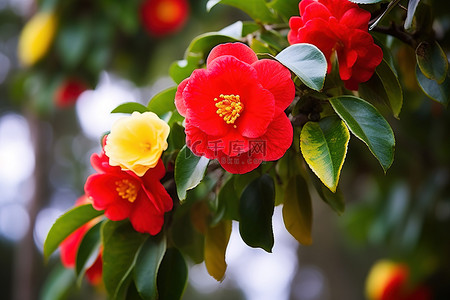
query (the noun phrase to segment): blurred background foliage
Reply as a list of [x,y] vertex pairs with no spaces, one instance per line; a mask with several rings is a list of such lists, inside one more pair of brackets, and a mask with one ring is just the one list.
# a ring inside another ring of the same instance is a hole
[[[85,0],[0,0],[0,191],[0,286],[2,298],[22,300],[66,296],[70,299],[103,298],[104,292],[83,283],[80,289],[75,284],[72,270],[62,269],[56,257],[44,266],[42,255],[42,244],[51,223],[83,194],[84,179],[90,174],[89,155],[99,150],[99,139],[112,121],[105,116],[118,104],[131,101],[145,103],[158,92],[175,84],[169,77],[169,67],[173,61],[182,59],[192,38],[204,32],[217,31],[238,20],[250,20],[243,12],[228,6],[217,6],[207,13],[205,0],[190,0],[187,21],[175,31],[163,35],[147,31],[141,16],[143,1]],[[414,50],[392,39],[390,46],[404,93],[404,102],[400,120],[386,116],[396,135],[396,151],[394,164],[385,176],[374,158],[367,155],[366,147],[355,139],[351,140],[341,180],[341,186],[346,202],[344,214],[338,215],[313,193],[314,221],[313,244],[307,247],[299,246],[274,224],[276,235],[281,238],[272,255],[262,257],[261,253],[234,248],[226,278],[222,285],[215,283],[200,266],[191,266],[189,284],[184,299],[271,299],[265,288],[281,289],[277,299],[363,299],[364,282],[371,265],[381,257],[401,261],[410,265],[413,281],[426,283],[435,293],[435,299],[450,299],[450,142],[450,111],[426,97],[417,85],[414,74]],[[19,36],[26,23],[38,11],[53,11],[57,16],[57,28],[53,42],[43,58],[31,66],[25,67],[18,62],[17,51]],[[446,0],[424,1],[419,5],[431,4],[417,11],[432,10],[435,18],[431,24],[436,38],[449,57],[450,4]],[[68,81],[81,83],[76,96],[61,91]],[[268,273],[266,277],[252,278],[257,273]],[[397,9],[392,15],[405,13]],[[202,186],[192,192],[201,193]]]

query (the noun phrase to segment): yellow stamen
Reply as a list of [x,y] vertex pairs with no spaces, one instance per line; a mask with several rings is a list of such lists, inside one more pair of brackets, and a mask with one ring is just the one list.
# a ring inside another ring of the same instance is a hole
[[131,182],[131,181],[127,179],[124,179],[120,181],[116,181],[116,191],[118,192],[119,196],[126,200],[127,200],[132,203],[136,200],[137,196],[137,189],[136,185]]
[[[216,112],[227,124],[234,124],[237,119],[240,115],[244,108],[243,102],[241,103],[239,95],[225,95],[221,94],[219,97],[224,100],[219,101],[218,97],[213,100],[217,102],[215,105],[218,108]],[[236,129],[236,124],[232,126]]]

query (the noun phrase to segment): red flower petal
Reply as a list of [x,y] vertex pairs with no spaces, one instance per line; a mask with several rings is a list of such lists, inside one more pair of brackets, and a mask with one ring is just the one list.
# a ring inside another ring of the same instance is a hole
[[301,0],[299,4],[299,8],[300,16],[304,16],[303,15],[307,6],[309,6],[311,4],[316,2],[316,0]]
[[252,65],[257,71],[259,80],[263,87],[267,89],[274,95],[276,111],[275,114],[285,110],[291,103],[295,96],[295,86],[291,78],[291,74],[289,70],[282,65],[276,61],[272,60],[263,59],[256,62]]
[[189,78],[186,78],[178,85],[175,97],[175,105],[177,109],[180,114],[181,115],[185,117],[186,113],[186,108],[184,103],[184,99],[182,94],[189,80]]
[[159,213],[156,209],[151,200],[148,198],[146,194],[142,193],[136,200],[134,204],[133,209],[129,217],[133,227],[137,231],[143,233],[148,233],[152,235],[155,235],[160,232],[161,229],[164,222],[164,214]]
[[102,279],[102,267],[103,263],[101,254],[99,254],[96,260],[86,271],[86,277],[88,280],[92,285],[96,285],[100,283]]
[[262,163],[261,159],[249,157],[248,151],[238,156],[230,157],[222,153],[220,153],[217,159],[221,166],[227,171],[234,174],[242,174],[247,173],[255,169]]
[[293,129],[289,119],[288,119],[286,115],[282,113],[277,116],[270,125],[265,135],[259,139],[266,142],[266,153],[264,156],[264,160],[269,161],[276,160],[282,157],[289,147],[291,146],[293,138]]
[[335,46],[338,41],[336,36],[334,34],[329,28],[329,23],[321,19],[314,19],[307,22],[304,27],[300,29],[298,33],[299,41],[312,44],[318,47],[323,53],[327,59],[329,71],[331,67],[331,55],[333,50]]
[[340,23],[350,28],[358,29],[366,31],[368,30],[368,24],[370,20],[371,16],[371,14],[367,11],[363,9],[357,7],[348,10],[344,14],[340,20]]
[[[209,77],[207,70],[201,69],[193,72],[186,87],[183,92],[183,96],[187,110],[186,117],[190,119],[191,124],[202,129],[207,135],[223,135],[227,133],[230,128],[216,112],[217,110],[214,99],[219,97],[221,93],[226,94],[226,89],[219,90],[213,87],[221,84],[217,82],[220,78],[212,81]],[[221,81],[225,84],[225,79]]]
[[[114,221],[122,220],[128,217],[132,207],[132,203],[118,195],[116,188],[116,182],[120,181],[124,178],[120,177],[108,174],[95,174],[88,177],[85,186],[85,192],[93,201],[93,207],[98,210],[105,210],[105,216]],[[129,177],[125,177],[126,179],[130,180]]]
[[312,2],[310,5],[306,6],[302,14],[302,19],[305,20],[310,20],[316,18],[320,18],[327,21],[331,15],[331,14],[328,8],[324,5],[318,2]]
[[76,257],[78,249],[82,239],[87,231],[89,230],[89,225],[85,224],[68,236],[60,245],[60,255],[62,264],[67,268],[71,268],[75,266]]
[[203,131],[196,127],[191,125],[188,118],[186,120],[186,125],[185,129],[186,137],[186,145],[195,155],[200,156],[204,156],[209,159],[214,159],[217,155],[214,153],[215,145],[209,142],[209,141],[214,139],[203,132]]
[[242,43],[224,43],[226,44],[221,44],[213,48],[208,56],[207,61],[208,68],[213,60],[219,57],[226,55],[230,55],[248,64],[252,64],[254,62],[258,60],[258,59],[255,53],[251,48],[246,45]]

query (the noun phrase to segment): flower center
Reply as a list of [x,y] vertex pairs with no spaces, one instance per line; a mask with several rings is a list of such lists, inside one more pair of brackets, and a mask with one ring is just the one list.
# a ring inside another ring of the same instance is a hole
[[[241,103],[239,95],[225,95],[221,94],[219,98],[223,100],[219,101],[218,97],[213,100],[216,101],[215,106],[218,108],[216,112],[227,124],[234,124],[236,120],[240,115],[244,108],[243,102]],[[236,129],[236,124],[232,126]]]
[[137,189],[136,185],[131,182],[131,181],[127,179],[123,179],[123,180],[115,182],[116,186],[116,191],[118,192],[119,196],[126,200],[127,200],[132,203],[136,200],[137,196]]

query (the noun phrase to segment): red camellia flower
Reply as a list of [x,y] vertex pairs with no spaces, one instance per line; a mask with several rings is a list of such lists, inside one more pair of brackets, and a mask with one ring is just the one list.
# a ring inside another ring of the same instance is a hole
[[81,93],[88,89],[87,85],[82,81],[75,79],[70,79],[63,82],[56,91],[54,97],[55,103],[57,107],[63,108],[70,107],[74,105]]
[[346,88],[357,91],[359,83],[369,80],[382,60],[383,56],[381,48],[374,44],[373,38],[368,32],[368,23],[370,19],[370,13],[358,7],[358,5],[347,0],[302,0],[299,5],[300,13],[300,17],[291,17],[289,24],[291,29],[288,34],[288,39],[290,44],[301,43],[308,43],[316,45],[324,54],[328,62],[328,71],[331,72],[331,62],[332,54],[336,51],[339,64],[340,77],[344,81]]
[[256,54],[247,46],[241,43],[229,43],[216,46],[210,53],[207,59],[207,69],[196,69],[190,77],[179,84],[175,98],[175,103],[178,110],[186,119],[186,144],[194,154],[212,159],[218,159],[219,163],[228,171],[232,173],[246,173],[258,167],[262,161],[276,160],[283,156],[292,143],[293,131],[291,124],[284,111],[292,101],[295,95],[295,88],[291,78],[290,71],[276,61],[264,59],[258,60]]
[[[85,224],[75,231],[64,240],[60,245],[60,255],[62,264],[67,268],[73,268],[75,265],[78,249],[83,238],[87,231],[95,225],[98,221],[98,219],[95,219]],[[102,262],[101,253],[100,253],[95,261],[86,271],[86,276],[89,282],[94,285],[100,283],[102,275]],[[85,195],[77,200],[75,206],[83,205],[91,202],[89,200]]]
[[161,159],[155,167],[148,170],[141,178],[131,171],[124,171],[118,166],[113,166],[109,165],[109,159],[103,150],[100,155],[94,154],[91,157],[91,164],[98,173],[88,177],[85,186],[86,195],[93,201],[93,207],[98,210],[105,210],[105,216],[111,220],[117,221],[129,218],[134,229],[139,232],[155,235],[160,232],[164,221],[164,213],[172,209],[173,203],[171,198],[159,180],[165,175],[165,168]]
[[147,0],[142,3],[140,14],[141,21],[148,32],[155,36],[162,36],[176,32],[186,23],[189,12],[189,6],[187,0]]

